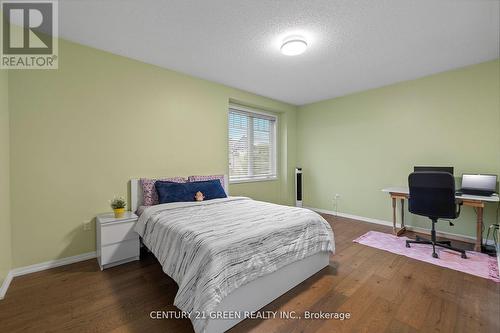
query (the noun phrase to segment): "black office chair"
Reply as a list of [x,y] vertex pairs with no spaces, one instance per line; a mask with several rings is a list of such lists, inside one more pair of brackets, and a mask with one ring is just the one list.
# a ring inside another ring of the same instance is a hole
[[[456,251],[461,253],[461,258],[467,259],[465,250],[452,247],[450,241],[437,241],[436,236],[435,225],[439,219],[455,219],[459,216],[461,204],[457,204],[455,197],[455,184],[453,176],[449,173],[445,172],[415,172],[410,174],[408,178],[409,188],[409,211],[414,214],[428,217],[432,222],[431,241],[417,236],[415,240],[406,240],[406,247],[410,247],[411,243],[426,244],[432,244],[433,250],[432,257],[439,258],[434,248],[437,246]],[[451,221],[448,222],[453,225]]]

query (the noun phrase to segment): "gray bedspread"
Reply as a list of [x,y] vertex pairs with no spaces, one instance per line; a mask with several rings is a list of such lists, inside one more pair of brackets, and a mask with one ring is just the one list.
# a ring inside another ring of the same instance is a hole
[[[181,310],[193,313],[200,312],[208,313],[214,310],[224,297],[239,287],[260,277],[273,272],[284,266],[323,251],[335,252],[334,237],[331,227],[319,214],[303,208],[291,207],[262,202],[242,197],[231,197],[200,202],[171,203],[149,207],[142,213],[136,226],[136,230],[143,239],[144,244],[152,251],[162,266],[165,273],[175,280],[179,287],[174,303]],[[195,320],[193,324],[196,332],[203,332],[207,321]]]

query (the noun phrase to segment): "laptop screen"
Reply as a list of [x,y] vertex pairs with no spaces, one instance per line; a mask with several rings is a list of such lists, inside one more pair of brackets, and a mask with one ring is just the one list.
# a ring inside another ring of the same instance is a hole
[[496,188],[497,176],[495,175],[490,175],[468,174],[462,174],[462,183],[461,185],[463,189],[478,190],[495,192]]

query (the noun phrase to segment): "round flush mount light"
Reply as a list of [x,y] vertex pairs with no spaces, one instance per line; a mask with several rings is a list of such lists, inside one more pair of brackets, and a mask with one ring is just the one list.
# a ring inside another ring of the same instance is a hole
[[306,50],[308,45],[304,38],[299,36],[294,36],[286,39],[283,42],[280,49],[282,54],[289,56],[293,56],[303,54]]

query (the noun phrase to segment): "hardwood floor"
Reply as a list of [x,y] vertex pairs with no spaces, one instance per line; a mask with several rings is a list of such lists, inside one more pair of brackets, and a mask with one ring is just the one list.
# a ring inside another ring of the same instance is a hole
[[[369,230],[390,232],[390,228],[363,222],[324,215],[334,228],[336,244],[336,254],[332,256],[329,266],[261,310],[266,311],[295,311],[300,315],[305,311],[348,312],[352,315],[350,320],[287,320],[283,319],[245,320],[229,331],[234,332],[500,332],[500,285],[491,281],[357,244],[351,241]],[[193,332],[190,321],[186,319],[150,320],[149,313],[155,310],[167,311],[176,309],[172,304],[177,288],[176,283],[163,273],[160,266],[150,254],[140,261],[112,268],[101,272],[96,261],[92,260],[15,278],[12,283],[4,300],[0,302],[0,332]],[[469,244],[455,244],[471,248]]]

